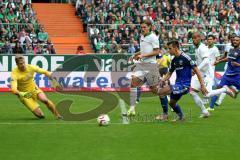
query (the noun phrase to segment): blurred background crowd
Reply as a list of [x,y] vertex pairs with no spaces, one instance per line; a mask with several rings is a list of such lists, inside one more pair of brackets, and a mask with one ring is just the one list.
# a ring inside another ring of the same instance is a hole
[[55,50],[48,36],[48,34],[45,30],[44,27],[39,24],[34,11],[32,8],[32,4],[27,0],[0,0],[0,53],[5,54],[14,54],[12,53],[19,54],[55,54]]
[[224,44],[229,43],[228,34],[233,33],[240,34],[239,30],[240,14],[239,16],[240,8],[240,2],[237,0],[77,0],[75,4],[76,8],[76,14],[80,17],[84,24],[85,31],[88,31],[94,51],[98,53],[133,53],[139,50],[139,39],[141,31],[139,25],[141,21],[147,19],[151,21],[153,25],[152,30],[154,32],[159,36],[160,45],[163,46],[170,39],[178,39],[182,44],[182,49],[191,52],[192,50],[192,44],[191,36],[193,32],[197,31],[202,34],[202,39],[205,40],[206,36],[211,34],[215,36],[217,45],[221,51],[224,50]]

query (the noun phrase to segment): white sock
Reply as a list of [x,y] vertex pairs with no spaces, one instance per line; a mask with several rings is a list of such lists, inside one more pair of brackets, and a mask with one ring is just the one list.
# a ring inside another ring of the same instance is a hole
[[221,94],[222,93],[224,93],[228,90],[226,88],[222,88],[220,89],[212,90],[205,96],[210,97]]
[[135,109],[135,107],[137,96],[137,88],[130,88],[130,109],[133,110]]
[[221,93],[217,102],[219,104],[221,104],[226,95],[226,93],[222,93],[222,95]]
[[206,113],[207,111],[202,100],[199,96],[198,93],[197,93],[193,91],[192,90],[191,94],[194,100],[196,105],[199,106],[202,112],[202,113]]

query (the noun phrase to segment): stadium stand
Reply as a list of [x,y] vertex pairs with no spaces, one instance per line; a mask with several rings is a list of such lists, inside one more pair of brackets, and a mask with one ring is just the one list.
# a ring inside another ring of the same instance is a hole
[[[152,30],[159,35],[159,39],[161,46],[170,39],[176,38],[180,40],[182,43],[187,44],[191,43],[191,34],[195,31],[201,32],[204,39],[207,35],[212,34],[216,36],[218,45],[228,43],[228,34],[233,33],[240,34],[239,30],[240,14],[240,3],[236,0],[158,0],[124,0],[120,1],[114,0],[98,0],[94,1],[90,0],[77,0],[75,5],[76,9],[76,14],[82,19],[84,31],[88,31],[89,37],[94,51],[99,53],[110,52],[129,52],[131,53],[138,50],[138,44],[140,29],[138,24],[145,19],[149,19],[154,24]],[[191,47],[185,45],[185,49],[191,51]],[[225,48],[220,45],[219,49],[222,50]]]
[[75,9],[71,4],[49,3],[33,3],[33,7],[37,14],[37,17],[40,23],[44,25],[46,31],[48,32],[52,42],[53,43],[56,50],[57,54],[75,54],[78,46],[81,45],[83,46],[86,53],[93,53],[93,51],[90,44],[88,36],[86,32],[83,32],[83,28],[82,25],[77,16],[74,15],[75,11]]
[[55,54],[54,50],[53,45],[49,40],[48,33],[44,31],[44,27],[39,24],[36,18],[36,14],[33,9],[31,4],[28,0],[24,1],[16,0],[0,0],[0,54],[13,54],[17,53],[22,54]]

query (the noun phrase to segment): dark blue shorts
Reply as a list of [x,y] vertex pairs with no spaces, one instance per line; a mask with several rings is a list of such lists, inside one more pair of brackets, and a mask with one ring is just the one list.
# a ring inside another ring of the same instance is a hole
[[177,101],[184,95],[188,93],[189,93],[189,89],[190,87],[186,85],[178,84],[174,84],[176,85],[170,85],[170,86],[172,93],[170,94],[170,98],[175,100]]
[[219,85],[217,86],[222,87],[226,85],[229,86],[235,86],[239,91],[240,89],[240,75],[226,75],[224,74],[221,80]]

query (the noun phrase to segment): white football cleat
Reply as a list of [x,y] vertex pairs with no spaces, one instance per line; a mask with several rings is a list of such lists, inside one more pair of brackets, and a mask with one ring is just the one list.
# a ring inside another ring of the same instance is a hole
[[210,114],[208,111],[204,111],[204,112],[200,114],[199,118],[207,118],[211,115]]

